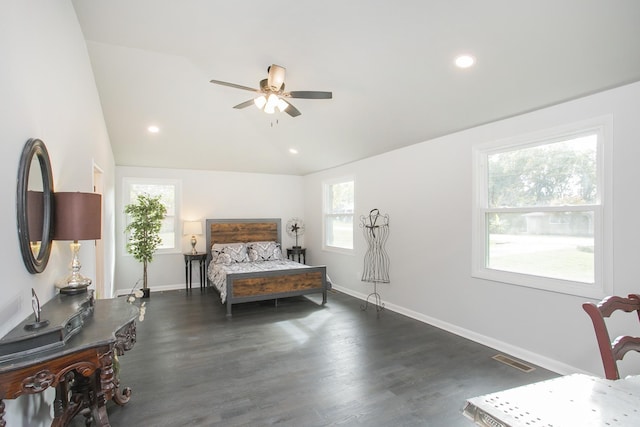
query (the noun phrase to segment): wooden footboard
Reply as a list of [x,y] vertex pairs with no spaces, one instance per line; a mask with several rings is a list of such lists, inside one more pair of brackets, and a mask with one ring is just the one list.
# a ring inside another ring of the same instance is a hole
[[233,304],[244,302],[268,300],[316,293],[323,293],[322,305],[326,303],[327,295],[326,266],[318,266],[309,268],[262,272],[258,273],[236,273],[227,275],[227,316],[231,316]]

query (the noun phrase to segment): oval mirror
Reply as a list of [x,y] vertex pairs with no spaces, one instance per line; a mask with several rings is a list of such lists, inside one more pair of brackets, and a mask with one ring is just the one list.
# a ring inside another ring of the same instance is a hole
[[43,272],[50,256],[53,230],[53,184],[52,171],[49,157],[46,147],[40,139],[29,139],[23,149],[19,164],[17,184],[17,227],[20,246],[23,260],[28,271],[34,274]]

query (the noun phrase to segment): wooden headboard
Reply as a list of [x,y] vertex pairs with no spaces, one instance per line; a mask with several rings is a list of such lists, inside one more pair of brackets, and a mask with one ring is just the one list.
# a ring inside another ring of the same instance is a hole
[[264,241],[272,241],[281,242],[281,218],[268,218],[266,219],[206,219],[206,225],[207,253],[210,253],[212,243],[234,243]]

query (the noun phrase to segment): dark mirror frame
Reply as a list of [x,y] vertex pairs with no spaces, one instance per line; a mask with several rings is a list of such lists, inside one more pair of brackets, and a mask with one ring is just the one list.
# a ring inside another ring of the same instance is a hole
[[[33,274],[43,272],[48,262],[51,250],[53,231],[54,196],[52,170],[49,156],[45,144],[39,139],[32,138],[28,140],[23,149],[19,165],[17,181],[17,195],[16,199],[17,209],[17,225],[18,235],[23,261],[28,271]],[[27,198],[29,183],[30,169],[35,156],[38,160],[42,178],[43,200],[43,213],[42,238],[40,245],[40,249],[37,254],[33,253],[29,236],[29,209]]]

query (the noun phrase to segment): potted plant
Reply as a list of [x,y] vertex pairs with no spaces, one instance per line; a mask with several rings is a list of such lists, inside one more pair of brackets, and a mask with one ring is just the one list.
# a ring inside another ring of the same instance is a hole
[[136,260],[143,263],[143,298],[149,298],[149,292],[147,278],[147,264],[152,261],[154,253],[161,242],[159,234],[163,220],[166,214],[166,208],[160,200],[160,196],[153,197],[145,194],[137,195],[137,202],[125,205],[125,212],[130,218],[130,223],[125,227],[125,232],[129,233],[129,240],[126,246],[127,252],[131,254]]

